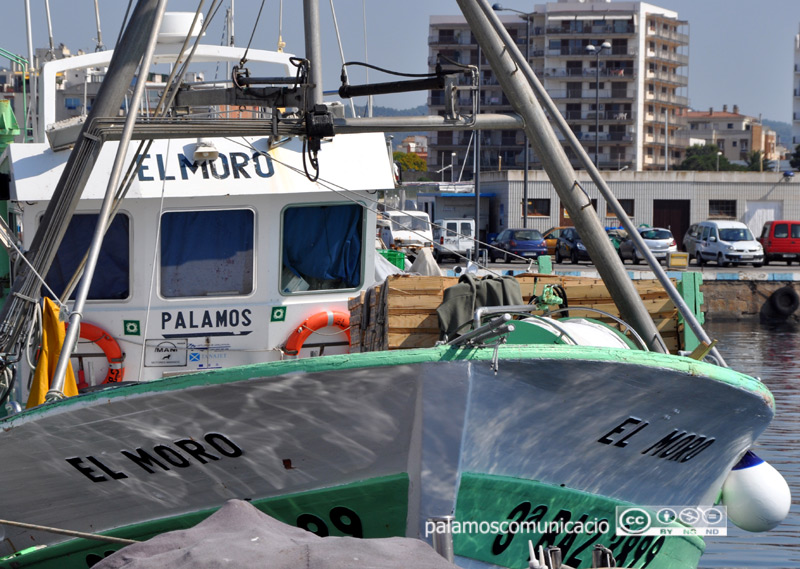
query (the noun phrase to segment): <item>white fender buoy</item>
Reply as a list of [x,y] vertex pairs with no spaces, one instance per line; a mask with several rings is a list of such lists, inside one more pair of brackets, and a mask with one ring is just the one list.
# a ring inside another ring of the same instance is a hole
[[752,452],[748,450],[727,476],[722,489],[722,504],[726,506],[728,517],[739,528],[752,532],[761,532],[770,530],[782,522],[788,514],[791,504],[791,492],[785,479],[777,470]]

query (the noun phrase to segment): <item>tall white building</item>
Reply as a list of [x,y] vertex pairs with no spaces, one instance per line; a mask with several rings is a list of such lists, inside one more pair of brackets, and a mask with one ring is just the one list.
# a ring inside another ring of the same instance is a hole
[[[602,169],[664,170],[680,163],[685,156],[685,142],[676,136],[676,131],[686,125],[683,111],[688,105],[688,22],[680,20],[676,12],[642,2],[611,2],[607,0],[560,0],[534,6],[531,13],[506,9],[498,13],[523,54],[527,54],[531,66],[593,159],[597,152],[597,164]],[[463,64],[478,65],[478,46],[462,16],[431,16],[429,30],[429,69],[433,69],[438,60],[446,71],[455,68],[447,59]],[[482,133],[481,169],[523,168],[525,137],[521,130]],[[472,158],[466,151],[470,133],[439,132],[431,134],[428,159],[429,169],[435,171],[448,165],[455,159],[457,167],[466,160],[471,171]],[[513,112],[485,58],[480,57],[481,112],[493,113]],[[441,114],[445,111],[444,91],[430,91],[428,103],[431,114]],[[528,156],[531,168],[541,168],[541,163],[531,150]]]
[[799,143],[800,145],[800,34],[795,36],[794,47],[794,66],[793,89],[793,104],[792,127],[792,141],[789,150],[792,154]]

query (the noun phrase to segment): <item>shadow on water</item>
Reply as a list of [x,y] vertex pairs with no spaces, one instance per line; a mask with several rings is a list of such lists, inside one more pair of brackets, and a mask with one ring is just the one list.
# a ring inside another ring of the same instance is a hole
[[710,337],[719,341],[718,348],[730,367],[736,370],[762,379],[774,395],[776,403],[776,417],[759,439],[753,449],[758,455],[778,469],[786,479],[792,491],[792,506],[786,521],[773,530],[765,533],[751,533],[740,529],[729,522],[728,536],[706,540],[706,551],[698,565],[702,568],[800,568],[800,325],[792,321],[760,323],[756,320],[730,322],[726,321],[709,322],[705,327]]

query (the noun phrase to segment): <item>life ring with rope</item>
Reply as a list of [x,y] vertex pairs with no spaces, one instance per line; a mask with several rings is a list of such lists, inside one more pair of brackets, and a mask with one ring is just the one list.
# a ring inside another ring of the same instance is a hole
[[297,356],[305,341],[313,332],[331,326],[335,326],[341,329],[347,336],[349,344],[350,340],[350,329],[349,314],[338,311],[324,311],[314,314],[308,318],[294,330],[285,343],[284,350],[287,355],[292,356]]
[[80,322],[80,338],[91,342],[98,346],[103,352],[108,362],[108,372],[101,384],[117,383],[122,381],[125,373],[124,362],[124,355],[117,341],[103,329],[96,325],[85,322]]

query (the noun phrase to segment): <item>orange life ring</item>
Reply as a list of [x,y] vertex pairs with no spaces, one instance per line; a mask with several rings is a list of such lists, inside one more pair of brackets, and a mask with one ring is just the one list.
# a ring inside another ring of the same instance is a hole
[[104,353],[108,361],[109,366],[107,374],[102,383],[104,384],[120,382],[123,380],[125,370],[124,365],[124,355],[119,345],[115,339],[104,330],[98,326],[85,322],[80,322],[80,338],[95,343]]
[[307,338],[314,332],[320,329],[330,326],[337,326],[346,333],[349,344],[350,340],[350,333],[349,314],[337,311],[324,311],[313,315],[307,319],[299,326],[294,330],[287,340],[285,346],[285,352],[291,356],[296,356]]

